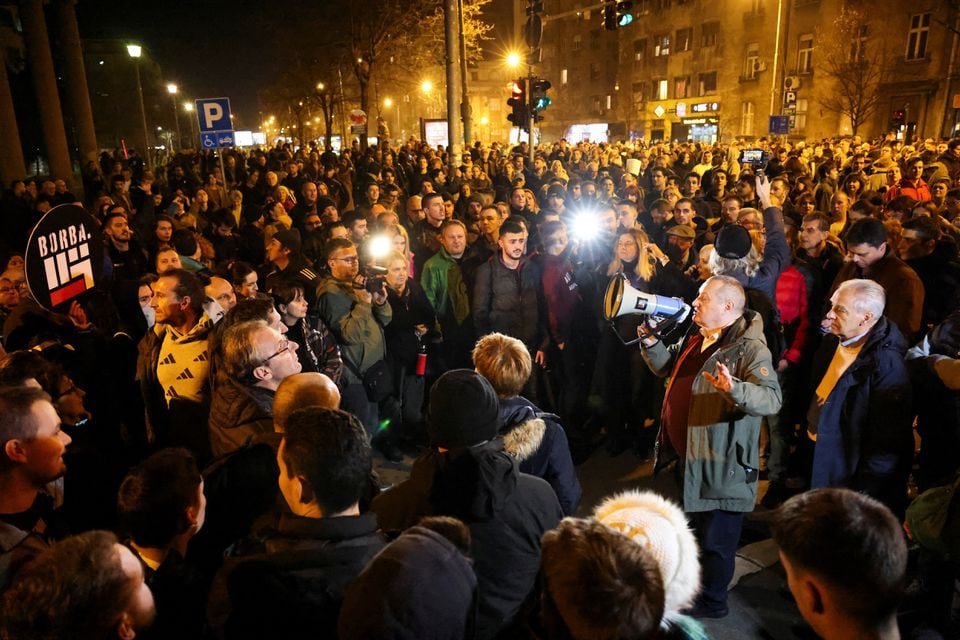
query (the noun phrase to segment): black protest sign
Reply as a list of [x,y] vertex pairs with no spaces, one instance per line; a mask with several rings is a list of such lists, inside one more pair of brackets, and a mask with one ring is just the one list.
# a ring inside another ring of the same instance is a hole
[[79,205],[65,204],[50,209],[40,220],[31,232],[25,256],[25,269],[28,286],[35,301],[49,311],[72,301],[82,294],[102,284],[104,247],[101,234],[94,219]]

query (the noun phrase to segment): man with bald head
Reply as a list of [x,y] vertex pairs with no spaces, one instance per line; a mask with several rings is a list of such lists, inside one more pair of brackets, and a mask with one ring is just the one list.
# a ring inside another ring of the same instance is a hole
[[425,214],[422,208],[422,199],[420,195],[412,195],[406,200],[405,210],[406,214],[403,218],[402,223],[409,233],[419,222],[424,219]]
[[646,322],[639,326],[643,357],[654,374],[671,377],[663,404],[655,473],[675,463],[684,509],[696,532],[702,554],[703,588],[694,608],[694,616],[716,618],[727,616],[727,588],[733,574],[735,554],[740,536],[744,512],[752,511],[756,500],[759,462],[759,434],[762,417],[779,412],[782,396],[772,358],[764,340],[762,318],[754,311],[745,309],[745,293],[741,283],[729,276],[712,276],[701,286],[699,295],[693,304],[693,320],[699,330],[691,333],[675,348],[667,348]]
[[237,304],[237,299],[232,284],[227,280],[218,276],[212,276],[209,283],[204,287],[204,293],[208,299],[216,302],[220,307],[225,315]]
[[340,392],[333,380],[323,373],[311,372],[305,372],[288,376],[280,384],[275,393],[273,404],[273,411],[274,429],[276,433],[284,433],[286,421],[290,414],[299,409],[307,407],[319,407],[329,409],[338,409],[340,405]]

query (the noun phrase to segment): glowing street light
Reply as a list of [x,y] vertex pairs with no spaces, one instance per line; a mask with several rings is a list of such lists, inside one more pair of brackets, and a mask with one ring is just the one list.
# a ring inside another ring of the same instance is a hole
[[508,67],[513,68],[517,68],[521,65],[523,61],[522,57],[519,53],[515,52],[509,52],[506,57],[506,63]]
[[148,131],[141,79],[140,77],[139,60],[142,54],[142,46],[135,44],[128,44],[126,47],[129,56],[134,59],[135,70],[138,93],[138,98],[143,128],[143,140],[144,144],[143,153],[143,158],[147,169],[151,168],[150,156],[148,138]]
[[421,84],[421,89],[424,93],[428,94],[432,91],[433,87],[433,83],[429,80],[424,80]]
[[384,107],[389,108],[392,106],[393,102],[391,98],[388,97],[383,100]]
[[182,137],[178,114],[177,103],[178,86],[174,83],[167,83],[166,88],[171,97],[173,106],[173,113],[176,126],[177,142],[178,147],[183,147]]
[[190,112],[194,111],[194,107],[193,103],[189,102],[186,102],[183,104],[185,111]]

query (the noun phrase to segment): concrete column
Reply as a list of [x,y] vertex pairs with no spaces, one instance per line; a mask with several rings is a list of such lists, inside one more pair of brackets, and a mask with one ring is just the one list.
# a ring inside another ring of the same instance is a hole
[[4,149],[0,156],[0,184],[4,189],[12,181],[25,177],[25,166],[12,95],[9,84],[5,59],[2,51],[0,51],[0,149]]
[[76,0],[55,0],[54,4],[58,31],[65,63],[64,71],[67,83],[67,101],[77,134],[77,139],[82,159],[89,161],[98,159],[98,149],[80,38],[74,6]]
[[72,181],[73,175],[52,57],[43,8],[42,0],[20,0],[20,11],[28,53],[28,62],[32,75],[38,111],[40,113],[43,135],[52,175],[66,180],[69,185]]

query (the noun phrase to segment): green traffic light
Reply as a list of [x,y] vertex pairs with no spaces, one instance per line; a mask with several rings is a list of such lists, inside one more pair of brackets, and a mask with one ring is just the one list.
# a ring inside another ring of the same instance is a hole
[[618,27],[624,27],[632,23],[633,19],[633,14],[627,13],[620,16],[618,20]]

